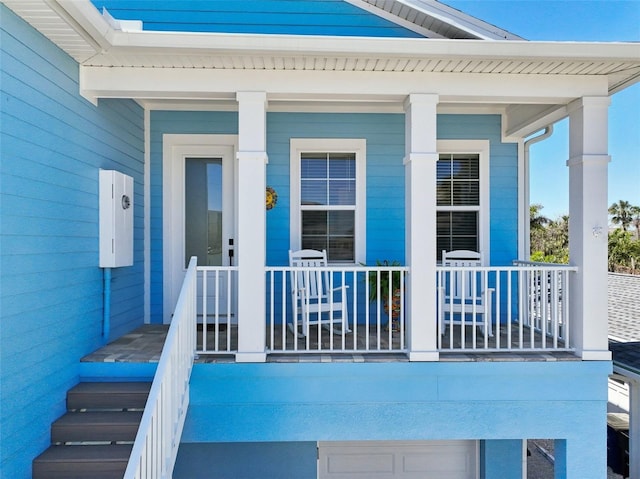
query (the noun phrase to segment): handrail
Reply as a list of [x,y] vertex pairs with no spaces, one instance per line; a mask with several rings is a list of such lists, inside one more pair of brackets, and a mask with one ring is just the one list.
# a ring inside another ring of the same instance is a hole
[[524,266],[536,266],[560,268],[574,268],[577,272],[577,267],[572,267],[571,265],[564,263],[539,262],[525,260],[513,260],[512,263],[515,266],[521,265]]
[[195,355],[196,337],[196,329],[197,257],[192,257],[189,264],[173,317],[161,355],[123,479],[162,479],[171,477],[176,458],[189,401],[189,381]]

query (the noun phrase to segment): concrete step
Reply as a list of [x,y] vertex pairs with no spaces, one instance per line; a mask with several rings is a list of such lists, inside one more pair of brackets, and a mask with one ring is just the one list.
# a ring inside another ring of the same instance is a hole
[[69,412],[54,422],[51,429],[51,437],[52,443],[89,442],[107,441],[112,442],[130,442],[134,441],[142,416],[142,411],[92,411],[90,412]]
[[143,409],[147,399],[151,385],[149,382],[98,382],[96,383],[84,382],[77,385],[67,392],[67,410],[73,410],[86,409],[90,410],[121,409]]
[[133,445],[83,445],[81,446],[52,446],[34,460],[33,465],[32,479],[121,479],[124,475],[131,451]]

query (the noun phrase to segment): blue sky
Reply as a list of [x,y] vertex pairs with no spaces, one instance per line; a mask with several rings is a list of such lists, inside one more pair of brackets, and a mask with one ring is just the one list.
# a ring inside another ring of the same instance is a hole
[[[444,3],[529,40],[554,41],[640,42],[640,0],[440,0]],[[613,157],[609,167],[609,204],[622,199],[640,206],[640,83],[612,96],[609,127],[609,154]],[[553,219],[568,212],[568,173],[566,163],[568,156],[568,120],[555,124],[553,137],[533,146],[531,150],[531,202],[544,205],[543,214]]]

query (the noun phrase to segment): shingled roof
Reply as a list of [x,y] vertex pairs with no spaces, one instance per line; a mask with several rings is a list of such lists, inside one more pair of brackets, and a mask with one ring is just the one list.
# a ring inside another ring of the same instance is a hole
[[608,278],[608,311],[609,333],[609,347],[612,352],[614,366],[640,375],[640,275],[633,275],[609,273]]

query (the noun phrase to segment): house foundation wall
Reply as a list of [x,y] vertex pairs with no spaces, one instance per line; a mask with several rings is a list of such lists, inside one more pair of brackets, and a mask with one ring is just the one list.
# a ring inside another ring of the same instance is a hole
[[[515,445],[528,438],[544,437],[567,441],[566,477],[599,478],[606,469],[606,454],[581,455],[581,460],[591,463],[588,467],[570,457],[577,445],[586,450],[606,444],[606,430],[604,422],[607,399],[607,379],[611,366],[609,362],[568,362],[374,363],[357,364],[335,363],[286,364],[280,363],[254,364],[198,364],[194,366],[191,383],[191,400],[182,440],[183,444],[214,442],[238,442],[403,441],[472,439],[486,441],[484,460],[488,477],[510,464],[522,468]],[[574,476],[573,469],[579,465],[582,472]]]

